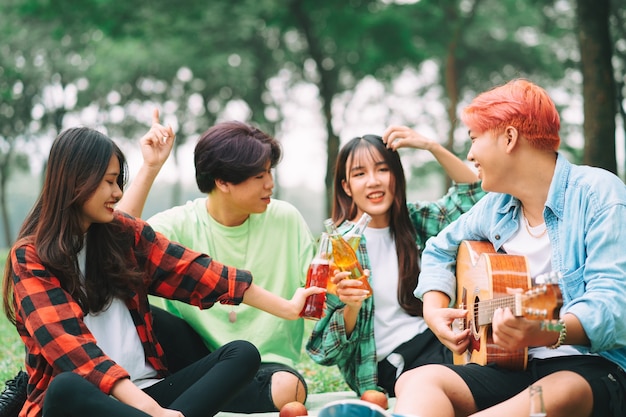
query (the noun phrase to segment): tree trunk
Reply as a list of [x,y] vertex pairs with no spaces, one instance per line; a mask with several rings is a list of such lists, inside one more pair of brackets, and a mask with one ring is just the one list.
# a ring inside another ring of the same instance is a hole
[[[445,85],[448,98],[448,116],[449,128],[446,146],[451,152],[454,152],[454,134],[457,124],[457,118],[456,114],[459,98],[459,92],[456,53],[458,44],[458,30],[448,47],[448,52],[446,61],[445,76]],[[447,174],[445,177],[444,194],[448,190],[452,183],[451,179]]]
[[615,142],[615,122],[616,110],[615,87],[612,64],[612,46],[609,29],[610,0],[577,0],[577,14],[579,29],[579,41],[581,56],[581,66],[583,77],[584,119],[583,129],[585,141],[583,163],[603,168],[617,174],[617,168]]
[[324,68],[323,63],[325,56],[320,44],[319,43],[313,32],[312,23],[306,12],[302,8],[302,2],[298,0],[291,1],[291,9],[307,42],[309,53],[316,64],[319,74],[319,80],[317,84],[319,91],[322,107],[322,113],[325,120],[325,124],[327,133],[327,163],[325,181],[326,192],[325,193],[325,204],[326,216],[330,216],[332,209],[333,181],[335,164],[338,154],[340,141],[332,126],[332,101],[337,90],[337,84],[338,75],[336,70]]
[[[457,57],[459,46],[463,39],[464,31],[470,27],[480,3],[480,0],[475,0],[471,8],[464,19],[459,16],[459,7],[456,3],[453,7],[449,7],[445,8],[447,20],[455,26],[447,50],[444,85],[446,93],[448,97],[448,108],[447,112],[449,124],[448,136],[446,146],[450,151],[454,153],[454,135],[457,125],[457,108],[460,94],[459,75],[458,77],[459,65]],[[446,193],[452,182],[450,177],[446,175],[444,193]]]

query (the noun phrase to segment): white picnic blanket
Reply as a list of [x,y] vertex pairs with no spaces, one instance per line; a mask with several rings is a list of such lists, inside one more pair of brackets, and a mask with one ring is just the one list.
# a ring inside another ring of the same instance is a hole
[[[305,405],[308,411],[308,416],[315,417],[320,409],[327,404],[334,401],[348,399],[357,399],[358,397],[354,391],[342,391],[340,392],[334,392],[311,394],[308,397]],[[276,412],[246,414],[232,413],[225,412],[221,412],[216,415],[216,417],[231,417],[238,416],[261,417],[278,417],[280,413]],[[395,398],[389,398],[389,410],[392,410],[395,403]]]

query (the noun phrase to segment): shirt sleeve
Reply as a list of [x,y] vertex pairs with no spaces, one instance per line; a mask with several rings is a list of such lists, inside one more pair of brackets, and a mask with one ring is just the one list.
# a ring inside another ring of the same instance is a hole
[[409,214],[414,225],[422,248],[424,243],[430,238],[438,234],[441,230],[475,205],[481,198],[487,194],[481,187],[481,182],[467,184],[466,183],[453,185],[443,197],[435,201],[408,203]]
[[[240,304],[243,300],[243,295],[252,283],[252,274],[248,271],[227,266],[212,259],[209,255],[194,251],[168,239],[160,233],[154,231],[148,223],[134,218],[135,224],[136,245],[135,252],[139,266],[144,270],[150,294],[173,300],[177,300],[206,309],[211,307],[216,302],[224,304]],[[125,218],[127,222],[132,220]]]

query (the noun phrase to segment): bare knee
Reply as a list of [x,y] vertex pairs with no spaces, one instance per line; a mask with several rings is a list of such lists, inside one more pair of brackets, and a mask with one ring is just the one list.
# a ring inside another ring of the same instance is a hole
[[419,387],[426,383],[430,386],[433,387],[437,385],[441,375],[441,367],[437,365],[424,365],[419,367],[418,367],[401,374],[401,375],[396,382],[395,387],[396,396],[399,397],[405,391],[410,392],[415,387]]
[[591,387],[583,377],[573,372],[567,371],[560,371],[543,378],[536,383],[543,387],[544,395],[544,402],[549,415],[560,416],[588,416],[592,415],[593,407],[593,393]]
[[395,412],[399,414],[416,415],[458,416],[472,414],[476,409],[471,392],[460,376],[447,367],[439,365],[424,365],[401,374],[395,386],[396,396]]
[[307,396],[306,389],[302,381],[297,376],[292,373],[284,371],[277,371],[272,376],[272,384],[271,389],[272,399],[276,408],[279,409],[286,404],[293,401],[297,401],[304,404]]

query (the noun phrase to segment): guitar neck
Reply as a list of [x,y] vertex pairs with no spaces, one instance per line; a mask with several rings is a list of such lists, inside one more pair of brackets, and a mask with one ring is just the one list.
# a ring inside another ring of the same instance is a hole
[[522,316],[522,299],[521,294],[514,294],[516,295],[505,296],[488,300],[480,301],[475,305],[477,312],[476,318],[479,326],[489,325],[492,323],[494,311],[499,308],[508,308],[512,311],[514,315],[518,317]]

